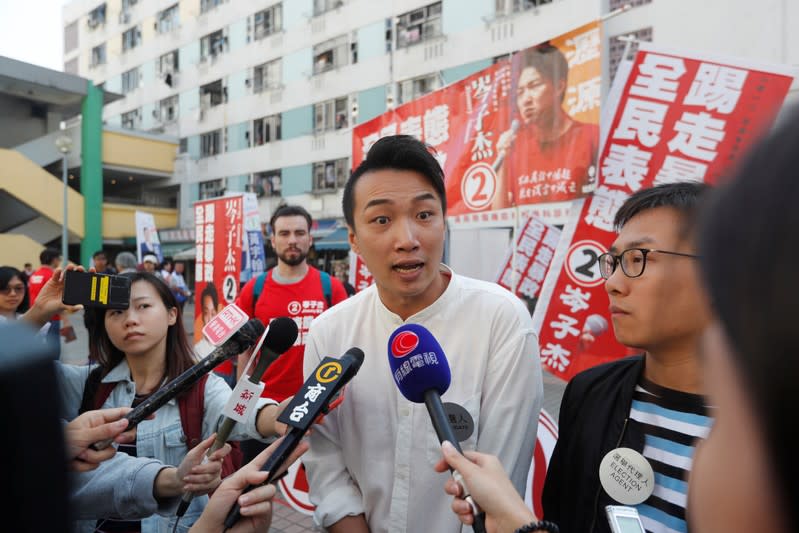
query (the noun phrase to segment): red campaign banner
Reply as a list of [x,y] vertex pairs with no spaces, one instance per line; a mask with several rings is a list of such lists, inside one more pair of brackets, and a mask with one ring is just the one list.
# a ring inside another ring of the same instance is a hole
[[617,208],[634,192],[663,183],[691,180],[715,183],[722,179],[773,121],[793,81],[793,76],[787,68],[765,68],[730,59],[657,50],[643,42],[627,76],[618,75],[609,100],[618,99],[601,153],[599,186],[592,196],[574,202],[572,222],[566,226],[532,319],[539,334],[542,362],[554,374],[566,380],[586,368],[633,353],[631,349],[616,343],[610,323],[609,302],[598,267],[598,256],[607,250],[617,236],[612,225]]
[[[561,203],[586,195],[596,185],[587,176],[592,173],[597,152],[600,84],[600,41],[598,23],[594,22],[540,45],[516,53],[512,61],[503,60],[462,80],[391,110],[353,129],[353,169],[360,164],[373,144],[381,137],[397,134],[410,134],[432,146],[445,173],[448,215],[454,223],[478,223],[482,225],[513,225],[515,205]],[[563,222],[568,209],[535,211],[549,223]],[[514,182],[503,181],[506,174],[513,174]],[[537,85],[547,88],[541,95]]]
[[374,283],[374,279],[363,260],[359,255],[352,251],[350,251],[349,257],[350,261],[349,276],[349,283],[359,292]]
[[[242,252],[243,204],[241,196],[230,196],[194,203],[196,256],[195,285],[196,299],[195,303],[194,344],[198,343],[202,338],[202,328],[227,305],[234,302],[238,294]],[[232,363],[228,361],[218,366],[216,370],[223,373],[231,373]]]
[[[511,291],[516,287],[516,294],[521,297],[529,299],[534,299],[538,297],[546,274],[561,236],[561,232],[558,228],[549,225],[539,218],[529,216],[522,224],[517,234],[515,259],[512,247],[508,254],[497,280],[498,284]],[[515,262],[515,269],[510,265]]]

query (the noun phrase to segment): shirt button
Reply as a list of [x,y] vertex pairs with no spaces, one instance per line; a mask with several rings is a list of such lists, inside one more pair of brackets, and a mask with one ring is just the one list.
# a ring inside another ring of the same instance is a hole
[[133,385],[129,383],[129,384],[126,385],[126,391],[129,393],[133,392]]

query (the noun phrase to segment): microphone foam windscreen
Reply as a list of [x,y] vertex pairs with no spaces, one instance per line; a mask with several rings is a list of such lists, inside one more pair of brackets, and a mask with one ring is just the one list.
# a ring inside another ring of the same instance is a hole
[[295,343],[298,336],[298,328],[295,321],[286,317],[280,317],[273,320],[269,323],[269,328],[263,345],[279,355],[285,352]]
[[418,324],[405,324],[393,332],[388,341],[388,361],[395,381],[401,393],[410,401],[416,403],[424,403],[424,393],[429,390],[434,389],[441,395],[445,393],[451,383],[451,375],[449,366],[442,348],[430,331]]
[[243,325],[236,333],[240,344],[250,346],[256,343],[266,328],[260,320],[253,318]]

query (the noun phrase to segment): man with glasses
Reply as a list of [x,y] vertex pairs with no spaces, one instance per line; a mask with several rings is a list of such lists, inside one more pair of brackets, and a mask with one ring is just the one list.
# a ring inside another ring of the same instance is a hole
[[556,522],[563,533],[610,532],[604,506],[625,503],[611,498],[600,479],[612,475],[599,467],[606,454],[621,447],[635,450],[653,469],[654,477],[635,505],[648,532],[687,532],[685,515],[687,479],[697,438],[705,438],[713,421],[704,399],[697,350],[698,340],[709,318],[698,277],[693,232],[694,219],[707,185],[695,183],[672,183],[636,192],[621,206],[614,220],[618,235],[608,253],[600,256],[600,269],[609,296],[611,317],[617,341],[644,353],[589,369],[572,378],[562,399],[559,421],[559,438],[550,463],[543,494],[544,519]]

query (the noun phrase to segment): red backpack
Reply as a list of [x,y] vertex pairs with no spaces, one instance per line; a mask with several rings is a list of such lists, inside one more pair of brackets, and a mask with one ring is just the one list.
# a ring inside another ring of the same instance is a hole
[[[205,375],[187,392],[178,398],[178,404],[182,428],[186,439],[186,446],[191,449],[198,445],[202,440],[202,426],[204,411],[204,394],[205,386],[208,376]],[[90,372],[85,385],[79,414],[89,410],[101,409],[118,382],[106,383],[101,382],[101,367],[97,367]],[[242,462],[243,456],[238,441],[229,442],[233,450],[223,459],[221,478],[224,478],[238,470]]]

